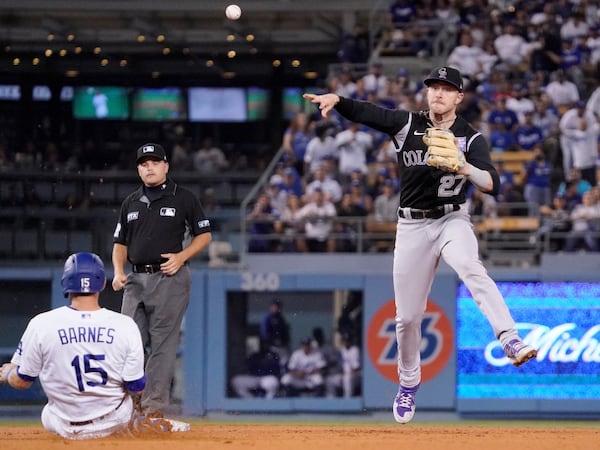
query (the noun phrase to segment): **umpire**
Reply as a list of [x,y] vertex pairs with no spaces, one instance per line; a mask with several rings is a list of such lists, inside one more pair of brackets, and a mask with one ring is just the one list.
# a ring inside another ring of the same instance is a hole
[[[181,187],[167,177],[169,166],[165,152],[161,145],[149,143],[141,146],[137,151],[137,171],[143,185],[124,199],[113,237],[112,263],[114,267],[113,290],[118,291],[124,288],[121,312],[133,318],[140,330],[146,351],[146,366],[147,384],[141,399],[142,412],[152,417],[161,417],[170,401],[170,388],[174,372],[176,354],[182,320],[190,300],[191,276],[187,261],[206,248],[211,240],[210,224],[197,197],[189,190]],[[192,241],[184,248],[183,242],[187,231],[192,235]],[[131,263],[131,273],[126,275],[126,263]]]

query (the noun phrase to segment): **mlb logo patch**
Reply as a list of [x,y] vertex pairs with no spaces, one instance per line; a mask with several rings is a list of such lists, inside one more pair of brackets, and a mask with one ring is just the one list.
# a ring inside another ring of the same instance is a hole
[[203,228],[211,226],[209,220],[202,220],[198,222],[198,224],[199,228]]
[[169,217],[175,217],[176,212],[176,208],[168,207],[164,207],[160,209],[160,216]]
[[128,223],[135,220],[138,220],[139,216],[139,212],[137,211],[133,212],[128,213],[127,217],[127,221]]

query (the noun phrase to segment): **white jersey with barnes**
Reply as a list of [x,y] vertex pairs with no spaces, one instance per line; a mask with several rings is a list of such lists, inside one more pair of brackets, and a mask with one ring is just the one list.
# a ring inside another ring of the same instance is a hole
[[67,421],[81,421],[92,420],[115,410],[121,403],[125,395],[124,381],[135,381],[144,377],[144,357],[141,337],[137,326],[130,317],[103,308],[95,311],[79,311],[69,306],[65,306],[37,315],[29,322],[11,362],[17,365],[19,374],[32,380],[38,376],[48,399],[48,406],[54,414]]
[[[341,97],[335,108],[342,116],[352,121],[361,123],[391,136],[398,143],[397,154],[399,174],[401,181],[400,206],[421,209],[430,209],[446,204],[463,204],[466,200],[467,176],[437,169],[427,165],[427,147],[422,139],[426,129],[433,126],[430,120],[428,111],[413,112],[383,108],[370,103]],[[457,139],[459,149],[463,151],[467,162],[478,168],[489,172],[493,181],[493,189],[489,193],[496,196],[499,186],[499,177],[490,157],[489,145],[484,136],[461,117],[457,117],[450,129]]]

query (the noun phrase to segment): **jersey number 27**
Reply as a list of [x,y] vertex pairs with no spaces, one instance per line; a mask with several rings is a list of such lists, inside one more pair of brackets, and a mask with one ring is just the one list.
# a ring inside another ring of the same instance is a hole
[[438,190],[438,197],[445,198],[453,197],[458,195],[467,179],[464,175],[460,174],[446,174],[440,178]]

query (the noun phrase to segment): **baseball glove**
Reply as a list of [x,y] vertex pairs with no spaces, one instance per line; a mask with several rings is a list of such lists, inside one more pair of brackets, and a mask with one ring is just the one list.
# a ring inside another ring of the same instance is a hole
[[437,128],[432,127],[427,129],[423,138],[424,143],[428,146],[428,155],[427,164],[432,167],[447,171],[456,172],[462,169],[465,165],[466,161],[463,153],[458,147],[456,139],[454,135],[449,129]]

